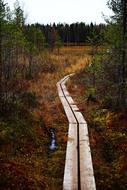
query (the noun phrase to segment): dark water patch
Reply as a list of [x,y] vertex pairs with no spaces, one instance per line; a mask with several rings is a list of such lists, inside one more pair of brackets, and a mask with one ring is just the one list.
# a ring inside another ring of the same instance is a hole
[[56,144],[56,140],[55,133],[53,129],[50,129],[50,139],[51,139],[50,143],[49,148],[51,151],[55,151],[57,147]]

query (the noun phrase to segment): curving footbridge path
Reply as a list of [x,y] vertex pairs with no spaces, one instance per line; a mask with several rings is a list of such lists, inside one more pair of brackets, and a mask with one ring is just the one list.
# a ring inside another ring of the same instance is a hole
[[68,140],[67,144],[66,157],[64,174],[63,185],[63,190],[96,190],[95,180],[94,176],[93,169],[89,139],[87,124],[83,116],[74,102],[66,88],[65,84],[73,74],[66,76],[57,83],[58,93],[63,106],[67,117],[69,122]]

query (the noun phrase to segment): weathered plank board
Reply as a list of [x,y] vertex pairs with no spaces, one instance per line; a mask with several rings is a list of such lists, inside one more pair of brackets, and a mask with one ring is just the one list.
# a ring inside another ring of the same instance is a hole
[[69,124],[68,139],[66,154],[65,170],[64,172],[63,189],[64,190],[77,190],[78,188],[78,182],[77,165],[77,124]]
[[81,184],[81,190],[95,190],[96,188],[95,184],[95,180],[93,170],[93,168],[91,154],[89,140],[88,133],[87,124],[79,124],[79,131],[80,137],[79,135],[80,147],[80,168]]

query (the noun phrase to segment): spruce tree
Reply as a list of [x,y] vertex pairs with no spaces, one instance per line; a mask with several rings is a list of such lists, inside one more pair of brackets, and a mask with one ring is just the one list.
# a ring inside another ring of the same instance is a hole
[[114,51],[114,55],[117,57],[118,69],[118,105],[121,109],[126,107],[127,103],[127,4],[126,0],[112,0],[108,1],[109,8],[110,8],[113,10],[114,14],[115,15],[111,17],[111,21],[109,26],[108,26],[110,29],[110,36],[108,35],[106,36],[112,38],[112,47],[115,47],[113,53]]

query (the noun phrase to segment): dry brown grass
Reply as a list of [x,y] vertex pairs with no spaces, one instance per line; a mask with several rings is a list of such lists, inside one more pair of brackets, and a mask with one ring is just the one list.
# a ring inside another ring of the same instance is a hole
[[87,53],[91,50],[91,46],[69,46],[67,47],[63,47],[60,49],[60,53],[65,55],[66,54],[77,55],[82,56],[80,55],[89,54]]

